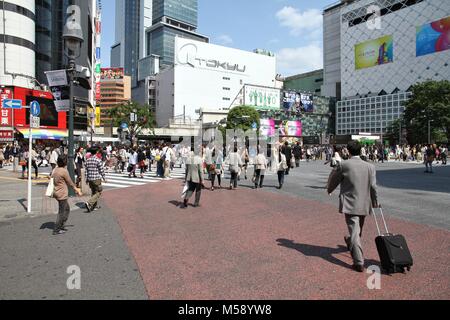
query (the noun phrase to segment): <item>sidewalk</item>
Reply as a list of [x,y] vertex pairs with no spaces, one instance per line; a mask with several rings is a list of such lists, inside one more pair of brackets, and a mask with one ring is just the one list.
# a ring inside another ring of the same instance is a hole
[[[28,203],[27,199],[28,195],[27,184],[27,179],[20,179],[21,174],[5,171],[1,171],[0,176],[0,221],[9,221],[13,219],[31,218],[41,216],[52,215],[56,215],[58,211],[58,204],[56,200],[45,196],[46,189],[48,184],[48,180],[46,175],[40,175],[38,180],[32,180],[32,210],[31,214],[27,214]],[[76,197],[68,199],[72,212],[84,207],[83,204],[86,201],[87,197]]]
[[[179,180],[161,184],[128,189],[129,193],[112,191],[104,195],[105,203],[112,209],[122,227],[126,241],[137,262],[149,296],[155,299],[372,299],[450,299],[450,232],[388,217],[389,226],[395,232],[405,235],[415,260],[415,265],[409,274],[382,275],[381,290],[368,290],[367,285],[368,274],[359,274],[351,270],[352,259],[346,250],[343,238],[347,231],[343,217],[337,213],[337,206],[261,190],[256,191],[243,187],[237,191],[219,190],[213,192],[203,191],[200,208],[178,209],[182,184]],[[363,238],[367,266],[380,264],[374,241],[377,233],[373,219],[368,217]],[[134,201],[129,201],[131,193]]]
[[[0,222],[0,300],[129,300],[148,300],[143,282],[136,264],[122,237],[121,230],[112,213],[104,206],[101,210],[88,214],[83,211],[72,212],[68,221],[68,233],[58,236],[53,236],[52,231],[56,217],[51,216]],[[81,283],[81,290],[68,290],[67,281],[72,274],[68,274],[66,269],[70,266],[76,266],[80,267]]]

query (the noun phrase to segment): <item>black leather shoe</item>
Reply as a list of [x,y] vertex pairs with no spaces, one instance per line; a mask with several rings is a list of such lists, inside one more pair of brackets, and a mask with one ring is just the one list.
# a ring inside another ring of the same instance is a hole
[[354,270],[357,272],[362,273],[364,272],[364,266],[360,265],[353,265],[352,268]]

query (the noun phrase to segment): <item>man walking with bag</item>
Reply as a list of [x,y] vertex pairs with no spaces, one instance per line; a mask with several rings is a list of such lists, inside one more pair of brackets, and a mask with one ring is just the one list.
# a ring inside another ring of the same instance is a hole
[[372,214],[372,208],[376,208],[380,207],[378,203],[376,181],[376,170],[374,165],[366,162],[361,159],[361,144],[357,141],[353,141],[349,143],[347,148],[350,154],[351,159],[336,167],[330,175],[328,183],[328,193],[331,195],[336,188],[341,184],[340,201],[340,213],[344,214],[348,228],[350,233],[350,237],[345,237],[345,241],[353,259],[353,269],[359,272],[364,272],[364,258],[361,239],[365,218]]
[[102,153],[102,149],[98,148],[95,152],[92,152],[93,156],[88,159],[85,164],[86,170],[86,180],[90,187],[92,192],[92,196],[85,204],[86,208],[89,212],[94,211],[97,207],[98,202],[101,196],[103,190],[102,185],[102,180],[106,183],[105,173],[104,170],[102,160],[100,160]]
[[202,174],[202,160],[200,156],[194,154],[192,151],[190,157],[187,159],[185,180],[187,184],[187,189],[186,193],[184,197],[184,202],[182,206],[183,209],[187,207],[189,200],[192,196],[195,190],[195,200],[194,207],[199,207],[200,203],[201,194],[203,181]]

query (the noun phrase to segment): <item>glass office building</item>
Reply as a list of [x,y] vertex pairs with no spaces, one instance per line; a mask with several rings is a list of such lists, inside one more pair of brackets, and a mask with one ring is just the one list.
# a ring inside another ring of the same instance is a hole
[[381,96],[377,96],[361,98],[348,99],[337,103],[337,134],[342,135],[357,134],[361,132],[374,133],[380,134],[385,133],[393,121],[401,117],[405,109],[405,104],[411,97],[413,93],[408,92],[404,93],[399,93]]
[[196,30],[198,23],[198,0],[153,0],[153,24],[151,28],[147,29],[146,40],[146,52],[147,56],[154,55],[160,56],[161,68],[173,66],[174,62],[174,55],[175,37],[179,37],[191,39],[204,42],[209,42],[208,38],[197,33]]
[[171,20],[172,19],[183,23],[188,24],[192,27],[196,28],[198,23],[198,0],[153,0],[153,24],[162,21],[165,19]]
[[179,37],[191,39],[204,42],[208,42],[207,38],[198,34],[179,29],[180,28],[174,28],[168,25],[159,25],[156,29],[151,31],[147,33],[147,55],[156,55],[160,56],[160,61],[162,66],[169,66],[174,65],[175,37]]
[[125,1],[124,5],[125,18],[126,23],[124,24],[125,34],[124,43],[120,44],[124,47],[124,65],[123,65],[125,74],[131,76],[132,82],[132,86],[136,84],[138,73],[137,67],[139,59],[139,55],[140,33],[143,30],[140,30],[140,0],[131,0],[129,1]]

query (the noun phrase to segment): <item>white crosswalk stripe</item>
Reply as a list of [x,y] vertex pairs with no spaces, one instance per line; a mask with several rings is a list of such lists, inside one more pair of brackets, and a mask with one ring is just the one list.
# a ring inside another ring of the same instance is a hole
[[144,179],[140,178],[139,170],[136,171],[137,178],[130,178],[127,173],[120,174],[122,173],[107,172],[106,177],[107,183],[102,184],[105,188],[110,189],[119,189],[132,187],[141,186],[154,183],[158,183],[175,179],[184,179],[184,169],[176,168],[171,172],[170,178],[166,179],[161,178],[156,176],[156,172],[154,170],[151,172],[146,172],[144,175]]

